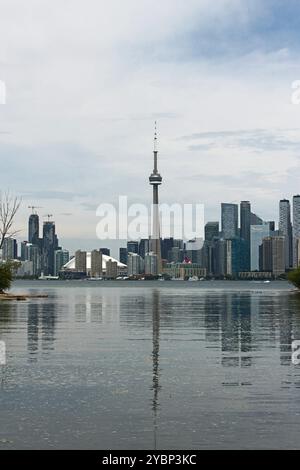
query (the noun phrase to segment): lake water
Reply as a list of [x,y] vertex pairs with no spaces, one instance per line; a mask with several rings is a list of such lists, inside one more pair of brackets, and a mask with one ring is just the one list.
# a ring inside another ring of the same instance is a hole
[[22,302],[0,302],[0,340],[6,343],[6,365],[0,366],[0,449],[203,449],[300,448],[300,367],[291,362],[291,342],[300,339],[300,296],[285,282],[140,282],[96,282],[78,281],[66,282],[15,282],[13,290],[19,292],[48,293],[50,297]]

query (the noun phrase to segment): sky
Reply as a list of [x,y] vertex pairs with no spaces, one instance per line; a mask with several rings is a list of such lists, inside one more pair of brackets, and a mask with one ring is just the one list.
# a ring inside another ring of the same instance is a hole
[[152,169],[154,120],[157,120],[159,143],[159,168],[164,180],[159,194],[162,203],[204,203],[206,221],[220,219],[220,203],[251,200],[253,211],[266,220],[278,220],[278,200],[300,193],[300,105],[293,104],[293,83],[300,79],[300,3],[294,0],[111,0],[0,0],[0,79],[6,85],[6,104],[0,104],[0,187],[22,197],[22,205],[15,223],[21,239],[27,239],[27,221],[31,205],[42,206],[38,209],[42,222],[47,214],[53,214],[61,244],[70,249],[106,246],[110,243],[96,239],[97,207],[102,203],[117,203],[119,195],[126,195],[131,203],[150,204],[152,191],[147,180]]

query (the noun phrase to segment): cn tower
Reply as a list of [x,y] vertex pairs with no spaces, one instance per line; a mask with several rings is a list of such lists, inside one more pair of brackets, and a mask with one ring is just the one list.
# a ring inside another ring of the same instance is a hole
[[151,241],[151,249],[157,256],[157,266],[158,274],[161,274],[162,269],[161,256],[160,232],[159,211],[159,205],[158,188],[162,182],[162,178],[158,171],[157,164],[158,151],[157,146],[157,136],[156,121],[155,124],[154,147],[154,166],[153,171],[149,178],[150,185],[152,185],[153,189],[153,227]]

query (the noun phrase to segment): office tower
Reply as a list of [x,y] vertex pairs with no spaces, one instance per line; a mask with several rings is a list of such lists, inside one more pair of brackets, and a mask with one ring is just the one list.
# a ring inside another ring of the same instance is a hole
[[109,259],[106,263],[106,277],[110,279],[115,279],[118,275],[118,269],[117,262],[110,260]]
[[45,275],[54,275],[54,253],[56,249],[57,251],[58,246],[58,242],[57,237],[55,231],[55,223],[51,221],[46,221],[43,225],[43,243],[42,241],[43,249],[42,270]]
[[38,245],[39,243],[39,218],[38,214],[31,214],[29,218],[28,225],[28,239],[29,243],[31,243],[35,245]]
[[127,249],[128,253],[134,253],[138,254],[139,252],[139,242],[137,241],[128,241],[127,244]]
[[12,238],[6,238],[3,243],[2,250],[2,256],[3,260],[13,260],[17,259],[17,240]]
[[145,258],[145,254],[149,252],[150,250],[150,242],[149,238],[145,239],[141,239],[139,243],[139,255],[143,258]]
[[87,255],[86,251],[77,250],[75,253],[75,271],[85,273],[87,272]]
[[219,222],[207,222],[205,226],[205,240],[208,241],[212,241],[214,237],[215,238],[218,238],[219,236]]
[[276,236],[264,238],[261,251],[262,257],[262,265],[263,271],[272,272],[275,277],[279,276],[285,272],[286,264],[285,238],[284,236],[283,236]]
[[183,255],[183,250],[182,250],[178,247],[174,246],[169,251],[167,256],[167,260],[171,263],[177,263],[182,262],[184,256]]
[[263,244],[263,239],[269,237],[271,233],[270,227],[269,223],[266,222],[261,225],[251,225],[251,234],[250,238],[251,240],[250,245],[251,271],[260,271],[259,251],[259,247]]
[[157,144],[157,135],[155,127],[154,146],[154,166],[153,171],[149,178],[150,185],[152,185],[153,189],[153,222],[151,242],[151,249],[153,253],[157,255],[157,264],[156,262],[157,269],[157,273],[155,274],[160,274],[162,269],[161,264],[161,250],[160,235],[159,212],[159,203],[158,188],[162,182],[162,178],[158,171],[157,160],[158,155]]
[[69,255],[69,251],[64,249],[60,249],[55,251],[55,258],[54,275],[57,276],[59,275],[59,272],[66,263],[68,263],[70,257]]
[[300,254],[298,251],[299,242],[300,238],[300,195],[295,195],[293,198],[293,264],[294,268],[299,266],[299,262]]
[[224,239],[230,239],[234,238],[238,236],[238,205],[234,204],[222,203],[221,206],[221,213],[222,231],[222,235]]
[[259,225],[263,224],[263,220],[258,216],[255,214],[251,212],[250,218],[251,224],[252,225]]
[[290,204],[289,200],[284,199],[280,201],[279,208],[279,232],[281,236],[284,236],[285,242],[285,259],[286,269],[293,267],[292,233],[291,217],[290,208]]
[[203,243],[204,243],[202,238],[195,238],[195,239],[187,241],[185,247],[185,254],[192,262],[200,265],[202,262],[203,255],[202,251],[203,247]]
[[246,271],[250,271],[250,237],[251,215],[251,205],[249,201],[242,201],[240,204],[240,220],[241,224],[240,233],[240,237],[246,242],[245,247],[246,253],[246,263],[245,268],[246,266]]
[[137,275],[143,272],[144,264],[143,259],[136,253],[128,253],[128,261],[127,266],[128,272],[128,276],[132,276]]
[[105,248],[100,248],[100,250],[103,255],[110,256],[110,249],[103,247]]
[[38,246],[33,244],[27,244],[26,251],[26,260],[31,261],[32,263],[32,275],[35,276],[39,276],[41,273],[41,257],[40,250]]
[[95,278],[103,276],[102,275],[102,253],[98,250],[93,250],[91,253],[91,267],[90,276]]
[[119,258],[120,262],[126,265],[127,265],[127,263],[128,253],[127,248],[121,247],[119,250]]
[[[166,238],[162,240],[161,241],[161,253],[162,259],[168,260],[169,261],[168,255],[171,249],[173,248],[174,244],[174,240],[171,236],[171,238]],[[149,253],[149,250],[148,251]]]
[[157,254],[153,252],[150,252],[145,255],[145,274],[147,275],[151,275],[156,276],[158,273],[158,258]]

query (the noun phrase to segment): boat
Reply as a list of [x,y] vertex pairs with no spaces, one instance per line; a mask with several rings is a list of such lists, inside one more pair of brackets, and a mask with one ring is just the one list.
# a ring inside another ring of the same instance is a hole
[[193,276],[189,278],[188,281],[195,282],[195,281],[199,281],[199,278],[197,276]]

